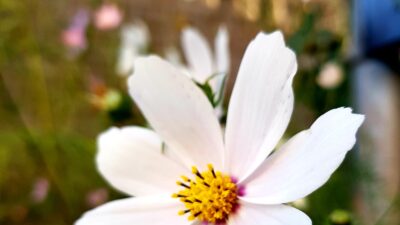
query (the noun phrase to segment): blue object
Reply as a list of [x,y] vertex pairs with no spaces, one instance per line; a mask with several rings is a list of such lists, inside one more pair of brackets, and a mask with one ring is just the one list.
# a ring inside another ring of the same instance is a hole
[[355,0],[356,19],[357,23],[355,24],[357,27],[359,37],[365,50],[369,51],[382,46],[395,43],[400,41],[400,0]]

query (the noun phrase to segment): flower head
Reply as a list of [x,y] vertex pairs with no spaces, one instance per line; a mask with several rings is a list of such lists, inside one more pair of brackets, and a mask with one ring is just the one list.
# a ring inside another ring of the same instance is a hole
[[362,115],[353,114],[349,108],[340,108],[329,111],[316,120],[310,129],[300,132],[272,153],[289,122],[293,107],[293,99],[292,82],[297,66],[295,54],[286,47],[281,32],[276,32],[271,34],[260,33],[250,44],[245,53],[229,105],[226,130],[224,139],[220,126],[210,103],[200,89],[178,69],[158,57],[154,56],[138,59],[135,64],[135,72],[128,80],[130,92],[136,102],[155,131],[138,127],[113,128],[100,135],[98,142],[99,150],[97,158],[98,167],[103,176],[116,188],[135,197],[116,201],[106,204],[85,214],[77,223],[78,225],[119,224],[171,224],[178,225],[203,224],[252,225],[256,224],[303,225],[310,225],[311,221],[303,212],[284,204],[303,198],[324,184],[343,160],[346,154],[355,144],[355,134],[364,119]]

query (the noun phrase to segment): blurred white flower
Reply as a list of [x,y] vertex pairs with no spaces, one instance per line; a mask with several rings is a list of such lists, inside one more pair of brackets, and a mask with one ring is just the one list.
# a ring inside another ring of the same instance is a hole
[[94,23],[97,29],[102,30],[107,30],[115,28],[119,26],[122,21],[123,15],[121,11],[117,5],[112,3],[106,3],[102,5],[101,5],[99,9],[96,10],[94,17]]
[[337,63],[331,62],[329,62],[324,65],[323,66],[320,72],[317,77],[317,82],[320,87],[327,89],[332,89],[337,87],[342,83],[344,79],[344,75],[343,70]]
[[46,198],[47,197],[50,186],[49,182],[46,178],[42,177],[41,177],[37,179],[36,180],[32,189],[31,196],[33,202],[35,203],[39,203],[43,202]]
[[[244,55],[229,106],[227,123],[224,137],[212,107],[204,94],[186,75],[169,63],[156,56],[145,57],[135,61],[135,73],[128,80],[130,93],[155,132],[149,129],[137,127],[112,128],[100,135],[98,139],[98,154],[96,160],[99,171],[115,188],[135,197],[111,202],[86,213],[76,224],[86,225],[129,224],[172,224],[177,225],[208,224],[246,225],[250,224],[311,225],[311,220],[303,212],[284,204],[307,196],[326,182],[343,160],[346,154],[353,146],[356,140],[355,135],[365,116],[354,114],[350,108],[337,108],[326,113],[316,120],[310,129],[301,132],[290,139],[274,153],[272,152],[288,125],[293,108],[294,99],[292,87],[292,81],[297,69],[296,55],[285,45],[283,36],[279,31],[271,34],[260,33],[249,45]],[[172,158],[162,153],[163,142],[177,158]],[[181,175],[190,173],[194,173],[191,178]],[[184,217],[178,215],[188,215],[188,220]]]
[[94,207],[100,205],[104,203],[108,200],[108,196],[109,196],[107,189],[103,188],[99,188],[89,192],[86,197],[86,204],[90,207]]
[[150,33],[148,27],[142,20],[138,20],[131,24],[126,25],[122,28],[121,37],[121,45],[119,50],[119,54],[117,62],[117,73],[123,76],[129,75],[133,70],[134,62],[137,57],[141,56],[146,55],[149,47],[150,39]]
[[[213,53],[204,36],[196,29],[192,27],[186,28],[183,30],[181,39],[182,43],[182,47],[188,66],[191,78],[197,82],[203,84],[209,79],[211,86],[215,92],[219,91],[222,85],[223,78],[229,73],[230,67],[229,38],[228,32],[225,26],[221,26],[219,29],[214,42],[214,48],[215,52]],[[212,76],[216,76],[214,78],[210,79]]]
[[215,106],[215,113],[220,119],[223,115],[222,100],[224,92],[224,82],[230,71],[229,35],[225,26],[220,26],[214,42],[214,55],[211,49],[205,38],[197,29],[190,27],[183,30],[181,39],[182,43],[182,47],[188,66],[188,74],[192,79],[201,84],[208,82],[210,85],[214,95],[213,101],[220,103]]
[[69,26],[62,33],[62,41],[64,45],[68,47],[73,55],[78,54],[87,47],[86,33],[86,29],[89,21],[89,14],[87,10],[83,9],[80,9],[74,16]]

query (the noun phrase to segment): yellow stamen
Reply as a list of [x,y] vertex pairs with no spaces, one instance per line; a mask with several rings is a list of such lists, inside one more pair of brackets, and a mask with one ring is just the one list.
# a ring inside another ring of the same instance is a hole
[[183,182],[179,181],[176,183],[184,189],[172,195],[173,198],[179,198],[181,202],[185,205],[186,209],[178,212],[179,215],[183,215],[188,214],[188,220],[191,221],[197,219],[206,222],[213,223],[226,221],[230,213],[232,213],[238,201],[238,189],[236,185],[229,176],[224,175],[220,172],[216,172],[210,163],[207,171],[200,173],[196,167],[192,167],[192,172],[195,176],[192,180],[184,176],[181,177]]

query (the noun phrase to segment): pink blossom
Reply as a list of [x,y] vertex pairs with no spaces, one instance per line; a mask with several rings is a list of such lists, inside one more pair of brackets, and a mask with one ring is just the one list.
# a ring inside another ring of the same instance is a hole
[[74,48],[82,49],[86,48],[86,39],[84,36],[83,32],[79,29],[67,29],[67,30],[63,32],[62,39],[65,45],[69,47]]
[[104,4],[96,11],[95,16],[95,21],[94,21],[96,28],[100,29],[101,30],[107,30],[112,29],[116,27],[121,23],[122,19],[123,16],[121,11],[118,7],[117,5],[111,3],[107,3],[105,4]]
[[94,207],[104,203],[108,200],[108,193],[107,189],[103,188],[99,188],[89,192],[86,196],[86,204],[90,207]]
[[321,70],[316,79],[318,85],[326,89],[332,89],[337,87],[343,82],[344,78],[344,73],[342,68],[337,63],[333,62],[329,62],[324,65],[323,66]]
[[34,203],[39,203],[43,202],[46,198],[50,187],[49,182],[46,178],[42,177],[40,178],[38,178],[35,182],[31,193],[31,197]]
[[62,41],[64,45],[70,48],[75,51],[79,52],[84,49],[86,48],[87,44],[85,33],[89,20],[89,15],[87,11],[83,9],[81,9],[76,13],[72,19],[71,24],[63,31],[62,36]]

